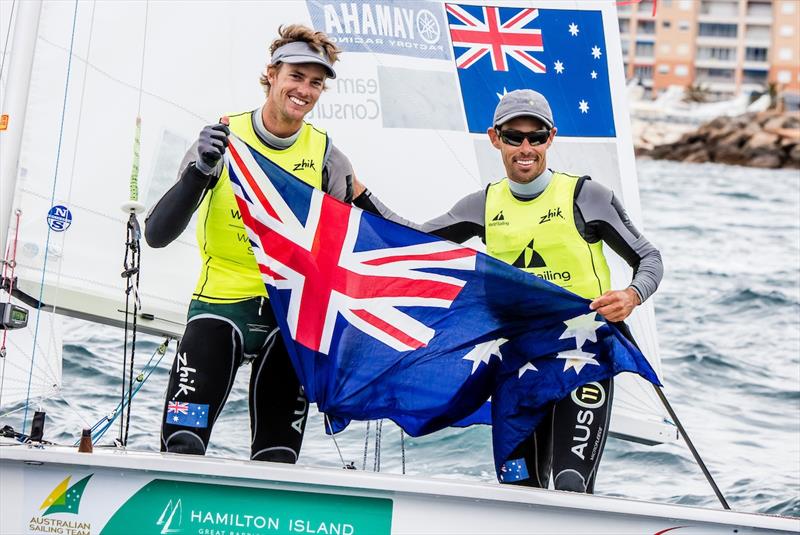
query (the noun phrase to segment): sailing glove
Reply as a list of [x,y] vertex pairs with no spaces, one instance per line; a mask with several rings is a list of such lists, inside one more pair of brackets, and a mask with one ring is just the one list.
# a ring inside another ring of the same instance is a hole
[[195,164],[195,166],[202,174],[209,175],[222,157],[229,143],[228,136],[230,133],[228,126],[222,123],[204,127],[199,136],[197,149],[200,159]]

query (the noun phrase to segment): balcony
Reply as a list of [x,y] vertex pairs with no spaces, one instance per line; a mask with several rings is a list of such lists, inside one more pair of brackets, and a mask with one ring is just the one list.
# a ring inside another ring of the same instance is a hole
[[767,2],[749,2],[746,11],[746,18],[747,22],[751,22],[767,24],[771,24],[773,20],[772,13],[772,4]]
[[711,69],[734,69],[736,66],[736,59],[727,59],[727,60],[715,58],[697,58],[695,61],[695,65],[698,69],[702,68]]

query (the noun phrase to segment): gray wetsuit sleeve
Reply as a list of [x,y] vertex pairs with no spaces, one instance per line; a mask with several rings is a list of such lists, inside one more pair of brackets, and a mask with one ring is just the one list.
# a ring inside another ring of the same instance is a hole
[[605,242],[633,268],[633,277],[630,285],[643,302],[655,292],[663,276],[663,265],[660,253],[633,225],[620,201],[616,198],[611,190],[600,184],[587,179],[579,183],[575,198],[575,222],[579,232],[588,243],[595,243],[601,240]]
[[145,218],[145,239],[149,246],[155,248],[164,247],[176,239],[186,228],[193,214],[199,206],[206,192],[215,185],[222,170],[222,163],[218,164],[212,171],[211,175],[205,175],[195,168],[194,164],[198,159],[196,142],[187,152],[179,168],[178,180],[161,198],[151,209]]
[[479,190],[461,199],[446,213],[427,222],[422,225],[423,231],[454,242],[461,243],[473,237],[478,236],[485,242],[485,228],[484,224],[486,196],[485,190]]
[[402,225],[420,230],[420,225],[399,216],[386,206],[373,194],[367,189],[354,200],[353,195],[353,183],[354,173],[352,165],[349,160],[330,140],[323,167],[323,191],[342,201],[350,203],[364,210]]

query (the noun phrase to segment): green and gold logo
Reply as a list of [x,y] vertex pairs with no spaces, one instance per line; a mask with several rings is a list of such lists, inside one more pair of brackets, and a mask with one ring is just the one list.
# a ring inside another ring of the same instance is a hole
[[65,513],[78,514],[80,502],[85,488],[92,474],[90,474],[73,485],[69,486],[71,476],[67,476],[60,484],[58,484],[40,506],[40,510],[44,510],[43,516],[61,512]]

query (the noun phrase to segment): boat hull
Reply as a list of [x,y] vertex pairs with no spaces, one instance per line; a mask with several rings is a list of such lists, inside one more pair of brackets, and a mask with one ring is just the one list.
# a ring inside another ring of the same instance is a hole
[[382,534],[464,534],[613,533],[617,534],[706,533],[799,533],[800,519],[760,515],[535,489],[384,474],[179,455],[101,450],[88,454],[60,448],[41,449],[5,444],[0,449],[0,479],[5,490],[0,493],[0,533],[123,534],[127,533],[251,534],[377,535]]

